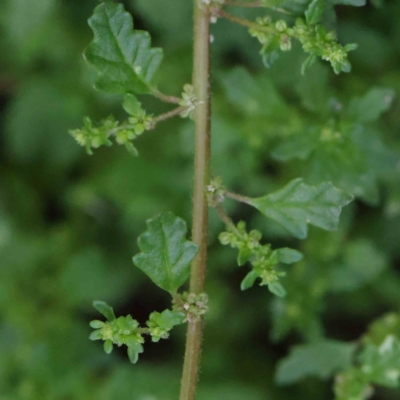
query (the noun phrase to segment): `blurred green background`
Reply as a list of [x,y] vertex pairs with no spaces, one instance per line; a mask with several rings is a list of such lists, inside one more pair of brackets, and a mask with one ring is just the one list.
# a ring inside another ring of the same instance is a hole
[[[138,365],[131,365],[123,350],[105,356],[100,343],[88,341],[90,320],[99,317],[90,304],[97,298],[112,304],[118,315],[129,313],[143,323],[150,312],[169,307],[169,298],[132,264],[131,257],[137,252],[136,237],[145,230],[145,220],[168,209],[190,222],[193,145],[193,122],[178,118],[161,125],[136,142],[141,157],[133,158],[121,147],[100,149],[88,157],[67,132],[81,126],[83,115],[98,120],[110,114],[124,119],[119,97],[93,91],[94,73],[80,55],[92,36],[86,21],[98,3],[94,0],[1,0],[0,15],[0,399],[5,400],[170,400],[178,397],[186,327],[176,328],[169,340],[147,344]],[[358,200],[345,209],[339,231],[333,234],[311,229],[309,238],[301,244],[248,208],[228,202],[226,206],[235,220],[246,219],[250,227],[259,228],[272,243],[301,249],[306,259],[290,268],[284,281],[289,293],[285,300],[274,299],[265,287],[240,292],[239,284],[247,271],[235,267],[235,251],[220,246],[216,239],[223,226],[211,210],[210,249],[207,289],[211,307],[206,322],[199,400],[332,399],[331,382],[310,377],[297,385],[282,387],[273,382],[276,365],[293,345],[325,337],[346,341],[358,340],[373,319],[400,306],[400,177],[400,106],[397,100],[378,123],[367,124],[367,137],[360,140],[364,165],[360,168],[349,165],[345,171],[320,171],[318,165],[301,159],[284,163],[271,156],[271,151],[290,135],[324,125],[329,118],[329,103],[346,109],[353,97],[362,96],[374,87],[386,87],[400,94],[400,2],[387,0],[380,8],[377,1],[362,8],[337,7],[339,40],[359,43],[360,48],[349,56],[354,68],[351,74],[335,76],[326,63],[315,66],[304,78],[300,74],[300,66],[305,57],[298,46],[283,56],[271,70],[263,68],[257,43],[243,28],[221,20],[213,28],[213,174],[222,176],[228,188],[251,195],[262,195],[303,174],[310,182],[330,179],[344,189],[354,191]],[[150,30],[154,45],[165,48],[165,59],[157,77],[161,91],[178,96],[191,76],[192,2],[188,0],[125,0],[125,5],[133,14],[136,28]],[[167,111],[168,107],[144,96],[143,104],[155,114]],[[398,390],[378,390],[374,399],[399,399]],[[261,12],[249,9],[233,11],[252,18]]]

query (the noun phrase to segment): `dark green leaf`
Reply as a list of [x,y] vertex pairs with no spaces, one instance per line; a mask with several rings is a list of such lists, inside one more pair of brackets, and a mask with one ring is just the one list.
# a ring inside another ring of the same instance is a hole
[[309,376],[316,376],[325,379],[329,377],[339,370],[347,368],[351,365],[353,353],[355,349],[355,345],[335,341],[328,340],[317,343],[295,346],[287,357],[279,362],[275,379],[280,385],[286,385],[294,383]]
[[350,117],[358,122],[369,122],[377,120],[382,114],[390,108],[394,99],[394,91],[390,89],[380,88],[374,88],[367,93],[364,97],[354,99],[350,105]]
[[243,68],[236,68],[224,77],[223,81],[229,100],[238,107],[240,111],[249,115],[259,115],[265,117],[269,115],[278,115],[283,113],[287,108],[281,97],[272,83],[270,79],[265,76],[254,78],[248,71]]
[[279,260],[279,261],[285,264],[291,264],[300,261],[303,257],[302,253],[296,250],[288,248],[283,248],[276,250],[278,254]]
[[261,213],[277,222],[294,236],[300,239],[306,238],[308,229],[306,224],[311,224],[326,230],[335,230],[338,224],[341,208],[346,205],[352,200],[352,196],[336,188],[330,183],[323,183],[317,186],[306,185],[300,177],[292,181],[282,189],[274,193],[259,198],[249,199],[248,203],[258,209]]
[[105,316],[108,321],[112,321],[116,319],[112,306],[111,308],[106,302],[97,300],[99,301],[93,301],[93,307],[97,310],[103,315]]
[[280,44],[280,39],[281,38],[277,37],[272,39],[269,43],[263,46],[261,50],[262,59],[264,64],[267,68],[271,68],[271,67],[279,58],[280,52],[279,54]]
[[382,273],[386,266],[386,261],[382,252],[378,249],[369,241],[365,239],[360,239],[349,244],[344,250],[344,256],[343,263],[330,271],[330,276],[329,280],[330,284],[330,290],[337,291],[353,291],[366,284],[373,281]]
[[302,64],[301,69],[301,74],[304,75],[305,75],[306,71],[312,67],[315,63],[317,59],[317,58],[314,54],[310,54],[307,58]]
[[97,68],[98,76],[96,85],[97,89],[114,93],[151,93],[152,89],[151,81],[162,60],[163,54],[162,49],[150,48],[150,36],[147,32],[134,30],[132,17],[124,8],[122,4],[104,3],[96,7],[93,15],[89,20],[89,24],[94,33],[94,39],[85,52],[86,59]]
[[305,12],[307,24],[314,24],[318,23],[321,19],[324,11],[325,9],[325,0],[312,0],[307,9]]
[[252,287],[258,277],[258,274],[253,270],[246,275],[246,276],[241,283],[241,290],[243,291],[248,289]]
[[308,131],[299,133],[288,137],[286,140],[272,151],[272,156],[276,159],[282,161],[287,161],[293,158],[306,159],[315,149],[319,144],[318,140],[318,136],[319,132],[314,129]]
[[138,240],[138,245],[142,252],[132,258],[134,263],[144,272],[149,276],[154,283],[163,289],[171,293],[175,293],[179,287],[185,283],[189,276],[190,270],[190,264],[198,250],[198,246],[185,238],[187,231],[186,222],[182,219],[173,215],[170,211],[147,221],[148,231],[141,235]]

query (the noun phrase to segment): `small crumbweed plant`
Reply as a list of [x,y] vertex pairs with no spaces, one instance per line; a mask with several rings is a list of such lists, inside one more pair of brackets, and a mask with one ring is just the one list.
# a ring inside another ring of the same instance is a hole
[[[246,267],[240,289],[247,290],[256,285],[265,286],[270,296],[282,298],[290,294],[290,288],[285,288],[285,276],[291,273],[288,265],[299,262],[308,255],[287,247],[275,248],[263,239],[261,231],[252,228],[244,221],[233,221],[226,211],[224,203],[228,199],[243,203],[257,210],[265,217],[297,239],[307,239],[309,224],[327,231],[337,230],[342,208],[353,200],[353,195],[364,196],[355,189],[348,192],[340,189],[333,183],[322,179],[316,185],[310,185],[304,177],[295,176],[284,186],[255,197],[234,193],[224,185],[223,177],[213,176],[210,170],[211,100],[210,48],[214,39],[210,32],[210,24],[226,19],[245,28],[259,42],[261,60],[267,68],[274,68],[274,63],[282,53],[291,51],[293,42],[299,42],[305,54],[303,65],[292,65],[305,75],[318,60],[329,63],[335,74],[351,72],[349,53],[357,48],[355,43],[341,44],[335,31],[327,29],[322,22],[335,18],[335,5],[364,6],[366,0],[259,0],[250,2],[227,0],[192,0],[194,9],[194,43],[193,80],[184,84],[180,95],[163,94],[154,83],[153,77],[162,64],[163,49],[151,47],[150,33],[135,29],[132,17],[121,4],[110,1],[98,5],[88,21],[95,37],[84,53],[86,59],[97,71],[96,89],[121,95],[122,106],[128,116],[121,122],[110,116],[97,123],[86,117],[82,128],[69,132],[90,155],[101,146],[122,145],[134,156],[139,156],[140,137],[168,119],[176,117],[193,119],[195,127],[195,147],[192,233],[189,241],[187,222],[169,211],[148,219],[147,230],[138,239],[140,253],[133,256],[133,263],[160,288],[171,295],[171,308],[152,312],[143,326],[130,315],[116,317],[112,307],[102,301],[94,301],[94,307],[107,319],[90,321],[92,332],[89,339],[103,341],[105,353],[111,353],[114,346],[126,346],[129,359],[134,365],[144,351],[146,338],[156,342],[167,339],[175,326],[187,324],[187,337],[180,396],[181,400],[195,400],[199,374],[204,317],[210,306],[205,286],[207,256],[208,208],[214,209],[213,218],[221,218],[226,228],[219,236],[220,245],[229,246],[237,252],[237,265]],[[335,375],[334,394],[336,400],[361,400],[370,398],[376,385],[398,387],[400,378],[400,320],[398,314],[389,314],[374,322],[367,333],[358,342],[344,343],[327,338],[297,346],[278,366],[276,378],[280,384],[292,383],[308,375],[316,375],[324,378]],[[329,115],[318,125],[310,126],[299,135],[294,133],[273,150],[273,157],[283,162],[296,158],[317,157],[317,170],[334,169],[344,188],[348,181],[344,177],[355,173],[346,170],[346,160],[341,157],[343,147],[356,151],[363,141],[361,127],[376,119],[389,108],[393,98],[392,90],[375,88],[363,98],[354,100],[346,111],[338,101],[331,100]],[[143,107],[139,97],[148,94],[171,105],[171,110],[161,115],[155,115]],[[253,20],[244,19],[231,12],[241,7],[259,9],[259,16]],[[190,280],[188,292],[180,289]],[[303,361],[307,359],[307,368],[303,368]],[[328,153],[336,156],[324,159]]]

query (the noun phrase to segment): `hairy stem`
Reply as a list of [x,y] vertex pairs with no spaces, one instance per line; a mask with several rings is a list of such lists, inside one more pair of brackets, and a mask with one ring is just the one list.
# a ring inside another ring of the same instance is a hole
[[220,204],[215,204],[214,207],[222,221],[224,222],[226,226],[232,230],[237,236],[242,237],[242,234],[241,234],[232,220],[227,214]]
[[187,107],[185,106],[180,106],[166,113],[162,114],[158,116],[153,119],[154,127],[158,123],[174,117],[175,116],[179,115],[187,109]]
[[262,26],[259,24],[255,22],[250,21],[246,19],[241,18],[227,12],[221,9],[218,11],[218,15],[223,18],[227,19],[233,22],[246,27],[256,29],[263,32],[270,33],[275,33],[274,29],[268,26]]
[[245,196],[238,194],[237,194],[230,192],[226,192],[225,195],[230,198],[243,203],[250,204],[250,201],[251,199]]
[[[192,264],[190,283],[190,291],[197,294],[204,291],[207,249],[208,217],[208,206],[206,196],[206,186],[209,182],[210,176],[210,130],[211,126],[210,117],[211,112],[210,103],[210,35],[209,28],[210,12],[207,6],[202,6],[200,0],[194,0],[194,49],[193,72],[193,86],[198,103],[195,110],[195,126],[196,124],[194,179],[192,240],[199,245],[199,251]],[[188,327],[183,372],[181,384],[180,400],[194,400],[198,381],[203,330],[203,320],[188,322]]]
[[161,92],[157,90],[154,90],[153,93],[157,98],[164,102],[175,104],[179,104],[180,100],[181,100],[179,97],[171,96],[164,94]]

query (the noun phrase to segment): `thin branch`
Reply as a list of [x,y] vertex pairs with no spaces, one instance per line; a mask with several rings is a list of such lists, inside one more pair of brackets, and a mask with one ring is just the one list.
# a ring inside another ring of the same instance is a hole
[[243,203],[249,204],[251,203],[251,199],[247,197],[242,195],[229,192],[226,192],[225,195],[230,198]]
[[220,204],[215,204],[217,205],[213,205],[218,214],[221,219],[229,229],[235,233],[238,237],[242,237],[242,235],[237,228],[232,220],[227,214],[223,208]]
[[153,121],[154,127],[160,122],[174,117],[181,114],[183,112],[188,108],[185,106],[180,106],[170,111],[160,115],[154,118]]
[[153,93],[157,98],[164,102],[176,104],[180,104],[178,103],[182,100],[178,97],[172,96],[164,94],[161,92],[157,90],[154,90]]
[[221,9],[219,9],[217,13],[220,17],[224,18],[233,22],[251,29],[255,29],[262,32],[272,33],[276,33],[273,27],[267,26],[263,26],[255,22],[253,22],[249,20],[238,17],[225,11]]

